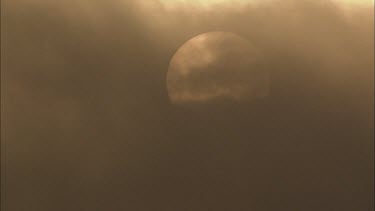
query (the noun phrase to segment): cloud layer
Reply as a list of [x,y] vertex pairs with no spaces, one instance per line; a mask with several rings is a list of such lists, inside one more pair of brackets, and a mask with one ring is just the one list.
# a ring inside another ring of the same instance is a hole
[[[370,210],[373,205],[373,71],[374,65],[373,6],[348,6],[332,1],[307,1],[297,0],[279,1],[243,6],[238,10],[235,3],[228,7],[223,5],[207,10],[189,6],[168,9],[160,2],[143,4],[150,1],[89,1],[5,0],[2,4],[2,143],[3,190],[6,196],[2,205],[8,211],[93,210],[218,210],[297,210],[312,211],[339,210],[343,211]],[[170,60],[183,43],[200,34],[212,31],[226,31],[235,33],[250,41],[265,56],[267,69],[271,70],[271,92],[266,101],[251,103],[245,102],[234,105],[214,104],[188,109],[176,108],[170,104],[167,93],[166,78]]]

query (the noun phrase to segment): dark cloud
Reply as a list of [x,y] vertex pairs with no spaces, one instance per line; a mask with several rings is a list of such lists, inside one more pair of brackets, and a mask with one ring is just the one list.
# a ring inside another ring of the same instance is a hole
[[[156,4],[147,8],[138,1],[47,1],[5,0],[2,6],[2,146],[3,208],[10,211],[23,210],[204,210],[340,210],[344,211],[371,210],[373,203],[373,12],[372,6],[348,9],[326,1],[284,1],[244,7],[240,10],[219,7],[209,10],[192,10],[184,7],[172,10]],[[233,105],[218,102],[190,108],[176,108],[170,104],[166,90],[166,76],[170,59],[182,44],[196,35],[210,31],[229,31],[244,37],[260,50],[265,58],[272,77],[270,96],[264,100]]]

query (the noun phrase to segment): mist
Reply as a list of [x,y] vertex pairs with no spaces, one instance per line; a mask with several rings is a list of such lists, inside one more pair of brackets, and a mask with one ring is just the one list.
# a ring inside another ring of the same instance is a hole
[[[319,210],[364,211],[373,209],[374,166],[373,117],[374,22],[373,4],[344,6],[344,2],[298,0],[276,1],[248,4],[221,4],[200,9],[199,4],[168,7],[161,1],[88,1],[4,0],[2,5],[1,68],[2,109],[1,113],[2,165],[2,208],[8,211],[81,210],[203,210],[252,210],[256,211],[275,210]],[[250,102],[230,103],[219,100],[187,107],[174,106],[168,97],[166,79],[169,64],[174,54],[185,42],[198,35],[212,31],[232,32],[248,40],[263,56],[271,78],[269,96],[264,99]]]

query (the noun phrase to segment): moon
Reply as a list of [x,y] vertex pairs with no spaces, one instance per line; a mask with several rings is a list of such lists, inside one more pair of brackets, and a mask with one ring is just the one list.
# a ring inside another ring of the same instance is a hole
[[267,97],[269,95],[270,87],[269,71],[264,66],[264,60],[261,55],[253,45],[247,40],[240,36],[230,32],[209,32],[197,36],[189,40],[179,48],[172,58],[169,65],[167,76],[167,90],[171,103],[177,105],[207,103],[214,101],[223,101],[237,102],[250,101]]

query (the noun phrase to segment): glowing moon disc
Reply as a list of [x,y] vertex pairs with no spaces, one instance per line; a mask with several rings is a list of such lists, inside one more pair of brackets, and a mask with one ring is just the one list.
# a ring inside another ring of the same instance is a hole
[[224,32],[209,32],[193,38],[184,44],[175,54],[171,60],[167,76],[167,88],[170,100],[174,104],[203,103],[214,100],[246,101],[266,97],[269,92],[269,73],[264,67],[261,57],[254,47],[245,39],[232,33]]

